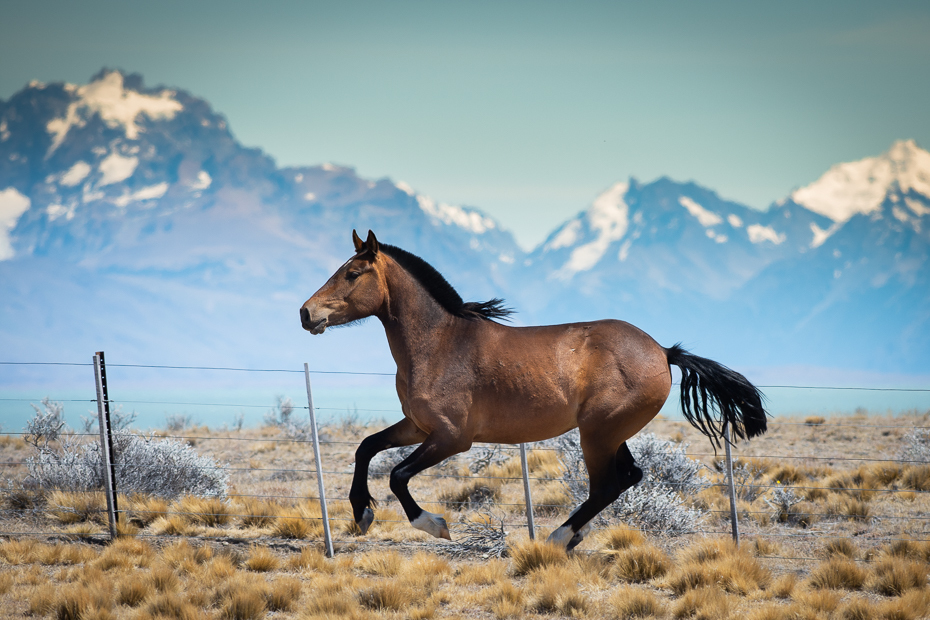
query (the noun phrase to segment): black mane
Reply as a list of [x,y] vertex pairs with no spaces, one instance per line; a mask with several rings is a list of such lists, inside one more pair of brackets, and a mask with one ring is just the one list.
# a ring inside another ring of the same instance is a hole
[[503,299],[495,298],[485,302],[464,302],[459,294],[445,278],[432,266],[421,258],[400,248],[383,243],[379,243],[379,249],[396,261],[422,285],[427,291],[442,307],[455,316],[471,320],[482,319],[487,320],[500,319],[507,320],[514,311],[505,307]]

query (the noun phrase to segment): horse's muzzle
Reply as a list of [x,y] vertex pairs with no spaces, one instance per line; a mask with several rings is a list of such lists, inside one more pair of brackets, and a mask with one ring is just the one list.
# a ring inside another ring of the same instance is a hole
[[321,334],[325,331],[327,320],[326,316],[317,320],[312,320],[310,313],[304,306],[300,310],[301,324],[304,329],[315,335]]

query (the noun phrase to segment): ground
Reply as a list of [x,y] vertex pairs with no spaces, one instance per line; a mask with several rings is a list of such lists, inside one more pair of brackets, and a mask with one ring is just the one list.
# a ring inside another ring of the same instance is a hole
[[[35,450],[16,435],[0,440],[0,458],[8,480],[0,526],[0,610],[3,617],[114,618],[362,618],[646,617],[705,618],[930,618],[930,464],[899,462],[906,435],[916,427],[930,427],[929,414],[774,419],[765,436],[736,445],[740,546],[731,541],[728,497],[721,473],[723,450],[716,455],[707,439],[685,422],[657,419],[644,430],[686,445],[688,454],[704,463],[707,487],[687,500],[706,513],[693,534],[673,536],[620,523],[604,523],[570,555],[527,537],[520,466],[515,451],[473,475],[474,463],[463,457],[415,479],[410,488],[426,509],[446,514],[454,540],[451,544],[410,528],[382,477],[372,477],[372,494],[380,500],[376,522],[366,536],[356,535],[346,500],[355,446],[378,427],[349,424],[324,428],[323,462],[336,548],[335,558],[325,558],[311,444],[292,440],[282,427],[222,431],[200,427],[174,432],[196,451],[232,468],[226,499],[119,497],[120,508],[127,511],[117,542],[109,542],[102,494],[20,490],[27,471],[20,463]],[[557,451],[539,447],[529,453],[538,539],[559,525],[570,510]],[[462,540],[486,544],[469,549]]]

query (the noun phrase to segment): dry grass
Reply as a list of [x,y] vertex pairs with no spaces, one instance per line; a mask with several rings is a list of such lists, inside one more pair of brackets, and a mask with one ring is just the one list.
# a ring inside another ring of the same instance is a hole
[[507,568],[507,563],[502,560],[495,559],[487,562],[483,562],[478,564],[466,564],[459,566],[455,574],[454,582],[462,586],[483,586],[501,582],[506,578]]
[[609,550],[621,550],[645,544],[645,538],[642,533],[638,530],[630,528],[627,526],[622,525],[612,527],[598,536]]
[[265,527],[274,522],[277,516],[282,514],[284,507],[276,502],[264,500],[260,498],[248,497],[240,497],[236,499],[235,516],[238,516],[243,527]]
[[130,521],[144,527],[148,526],[158,518],[167,516],[169,511],[169,504],[167,500],[158,497],[136,494],[126,499],[119,499],[129,508]]
[[263,546],[253,545],[250,549],[244,565],[248,570],[255,572],[268,572],[277,570],[281,563],[278,556]]
[[930,491],[930,465],[910,465],[903,471],[902,482],[905,487],[917,491]]
[[106,518],[106,500],[103,492],[74,492],[54,491],[47,496],[47,504],[49,508],[49,514],[62,524],[70,524],[89,521],[104,523]]
[[567,562],[567,553],[563,547],[536,540],[527,540],[514,544],[509,548],[511,557],[513,561],[513,573],[517,576],[522,576],[544,567],[561,564]]
[[383,610],[400,611],[418,602],[418,598],[415,591],[405,585],[392,581],[379,581],[360,591],[357,596],[359,602],[363,607],[374,610]]
[[737,548],[731,539],[711,539],[697,544],[684,550],[681,554],[679,567],[666,578],[666,585],[679,595],[694,589],[718,585],[728,592],[744,595],[766,587],[771,582],[771,574],[763,565],[746,550]]
[[665,576],[671,568],[671,561],[662,550],[652,545],[642,545],[624,549],[615,555],[611,574],[620,581],[639,583],[649,582]]
[[612,616],[618,619],[659,618],[664,617],[666,607],[653,592],[637,587],[624,586],[617,589],[610,597],[608,603],[608,608]]
[[135,607],[141,604],[152,592],[152,586],[147,578],[138,574],[131,574],[116,585],[116,602],[121,605],[125,605],[131,607]]
[[870,588],[880,594],[888,596],[899,596],[911,589],[925,589],[927,585],[928,567],[926,563],[892,556],[883,559],[876,563],[872,569],[872,576],[870,580]]
[[704,587],[688,590],[677,602],[673,608],[673,617],[678,618],[692,618],[696,620],[725,620],[729,618],[730,604],[726,594],[718,588],[712,587]]
[[301,595],[302,587],[301,583],[298,579],[291,577],[279,577],[269,581],[267,590],[265,592],[265,602],[268,609],[273,612],[284,611],[292,611]]
[[848,539],[844,538],[836,538],[828,541],[824,546],[823,553],[826,558],[843,557],[850,559],[856,559],[859,555],[859,551],[855,544]]
[[230,507],[225,501],[217,498],[207,498],[192,496],[185,496],[179,500],[175,512],[184,517],[192,523],[214,527],[224,525],[230,522],[232,514]]
[[867,572],[851,560],[842,558],[833,558],[815,567],[812,571],[808,582],[812,587],[820,589],[835,589],[860,590],[864,584],[868,576]]

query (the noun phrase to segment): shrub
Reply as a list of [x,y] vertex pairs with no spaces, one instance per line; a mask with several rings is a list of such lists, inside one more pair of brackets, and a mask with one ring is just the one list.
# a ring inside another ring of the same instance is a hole
[[622,581],[638,583],[644,583],[663,576],[671,569],[671,562],[663,551],[651,545],[645,545],[627,548],[616,555],[613,573]]
[[516,544],[510,548],[510,554],[513,559],[513,566],[514,574],[518,576],[526,575],[535,570],[549,566],[561,564],[567,561],[567,553],[563,547],[540,541],[527,540]]
[[624,587],[615,591],[609,600],[610,607],[614,612],[616,617],[623,619],[660,617],[664,615],[665,608],[656,595],[649,591],[633,587]]
[[916,428],[907,433],[903,439],[904,445],[900,457],[902,460],[915,461],[926,463],[930,463],[930,429],[922,428]]
[[37,448],[41,445],[46,448],[48,443],[58,440],[62,431],[66,426],[63,418],[64,410],[63,405],[46,397],[41,402],[42,408],[31,403],[29,404],[35,411],[35,416],[26,423],[25,429],[24,440]]
[[[685,504],[682,495],[694,494],[705,485],[700,473],[703,466],[685,455],[686,445],[660,439],[652,433],[643,433],[629,440],[628,445],[639,467],[643,469],[644,477],[640,484],[626,491],[597,518],[602,522],[624,521],[647,530],[661,530],[671,536],[691,532],[700,524],[701,513]],[[575,502],[580,503],[588,498],[588,479],[581,449],[578,431],[574,430],[555,440],[565,472],[563,482]]]
[[270,411],[266,413],[263,420],[265,425],[271,427],[276,427],[282,430],[287,437],[294,439],[304,439],[309,438],[311,430],[309,420],[300,419],[295,416],[295,408],[290,398],[277,396],[275,405]]
[[867,573],[852,561],[847,559],[833,558],[818,566],[811,572],[810,583],[814,588],[823,589],[840,589],[857,590],[861,589],[867,578]]
[[385,476],[389,475],[392,469],[415,450],[417,446],[404,446],[383,451],[377,454],[371,461],[369,467],[369,475],[375,477]]
[[[122,431],[114,433],[113,438],[117,488],[124,493],[138,493],[168,498],[175,498],[182,495],[194,495],[208,497],[225,497],[228,474],[210,457],[198,455],[190,446],[172,439],[160,440]],[[44,489],[91,490],[104,487],[103,462],[99,442],[79,444],[65,437],[58,449],[37,446],[38,454],[25,460],[29,473],[26,484]]]

